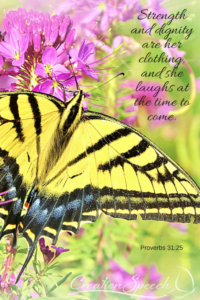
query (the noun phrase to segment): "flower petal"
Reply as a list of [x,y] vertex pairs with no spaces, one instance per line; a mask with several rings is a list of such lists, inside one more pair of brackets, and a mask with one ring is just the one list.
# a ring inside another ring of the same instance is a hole
[[20,54],[24,54],[26,51],[28,47],[29,43],[29,38],[28,34],[24,34],[19,41],[19,48]]
[[44,52],[42,56],[42,60],[43,64],[47,65],[46,64],[54,65],[56,62],[57,57],[57,53],[55,49],[56,48],[48,47],[47,47]]
[[94,7],[94,8],[87,11],[84,15],[84,16],[81,21],[82,24],[86,23],[87,24],[92,21],[97,19],[98,15],[100,15],[101,11],[100,7],[96,6],[98,7]]
[[10,44],[14,47],[16,51],[19,50],[19,40],[21,39],[21,35],[18,30],[19,29],[13,28],[11,29],[10,40]]
[[15,52],[15,50],[13,46],[9,44],[4,42],[0,42],[0,52],[2,55],[3,56],[7,58],[14,58]]
[[37,64],[35,71],[35,74],[40,76],[45,77],[47,76],[47,73],[45,71],[45,67],[42,63],[38,63],[40,64]]
[[55,256],[58,257],[61,253],[69,251],[71,249],[65,249],[62,247],[51,246],[51,248],[56,249],[56,253]]
[[52,83],[53,85],[53,80],[46,80],[41,84],[39,84],[33,88],[33,91],[37,91],[43,93],[52,94],[53,90]]
[[91,43],[86,44],[85,41],[86,40],[84,40],[81,45],[78,55],[78,58],[85,62],[90,55],[94,53],[91,53],[91,52],[94,48],[94,43],[91,42]]
[[[57,87],[53,89],[55,90],[54,91],[53,95],[57,98],[63,101],[64,101],[64,95],[63,90],[58,87]],[[67,99],[65,100],[69,100],[68,99],[67,95],[66,93],[66,97]]]
[[78,60],[78,69],[79,69],[85,74],[91,77],[99,82],[98,76],[97,75],[93,70],[93,69],[89,67],[85,67],[87,66],[80,60]]
[[200,77],[196,79],[196,86],[198,91],[200,91]]
[[12,63],[13,66],[22,66],[24,64],[25,58],[23,53],[22,55],[20,55],[19,59],[13,60]]
[[60,74],[56,76],[56,80],[60,82],[63,81],[65,81],[69,79],[71,75],[70,73],[62,73],[64,74]]
[[10,286],[11,285],[14,285],[15,281],[15,276],[13,272],[10,276],[9,281]]
[[56,65],[52,67],[54,75],[56,76],[60,75],[64,73],[64,74],[68,74],[70,75],[71,73],[65,66],[60,64],[56,64]]
[[161,281],[163,276],[158,272],[156,267],[155,265],[151,265],[150,267],[149,274],[149,281],[150,285],[152,283],[156,283],[156,284],[160,282]]
[[41,250],[45,249],[45,241],[44,237],[42,237],[39,239],[39,243]]
[[0,55],[0,70],[3,66],[3,62],[4,63],[2,55]]
[[[84,110],[88,111],[88,106],[86,100],[83,100],[83,102],[82,106]],[[82,228],[81,227],[81,229],[82,229]]]

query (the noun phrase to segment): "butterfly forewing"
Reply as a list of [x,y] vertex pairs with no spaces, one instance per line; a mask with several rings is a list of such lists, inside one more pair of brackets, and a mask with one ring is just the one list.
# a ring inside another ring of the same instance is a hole
[[[0,105],[0,186],[1,202],[9,201],[13,200],[13,202],[9,202],[0,206],[0,216],[4,221],[4,225],[1,233],[1,237],[9,233],[14,233],[15,237],[17,226],[20,220],[23,204],[29,190],[37,176],[37,172],[39,163],[39,158],[42,155],[43,151],[51,141],[52,135],[59,121],[61,106],[60,107],[50,100],[40,94],[26,93],[8,93],[1,94]],[[45,114],[41,113],[45,110]]]
[[[162,151],[143,135],[126,125],[114,119],[108,117],[101,114],[86,112],[83,120],[85,127],[90,134],[93,141],[93,147],[95,154],[96,168],[99,180],[99,185],[94,181],[92,182],[93,186],[100,189],[101,199],[101,204],[100,208],[104,212],[114,217],[129,219],[136,219],[137,215],[141,215],[143,219],[161,220],[175,222],[190,222],[191,215],[195,217],[194,223],[200,222],[199,214],[200,212],[200,190],[194,181],[174,162]],[[90,152],[88,154],[90,162]]]

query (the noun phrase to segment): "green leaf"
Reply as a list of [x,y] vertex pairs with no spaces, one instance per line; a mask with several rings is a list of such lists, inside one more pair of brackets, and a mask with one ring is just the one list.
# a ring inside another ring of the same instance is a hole
[[55,284],[47,293],[47,295],[57,288],[59,286],[66,281],[66,279],[70,276],[72,272],[69,273],[59,281],[57,283],[57,287]]
[[57,264],[58,266],[58,262],[56,262],[54,263],[49,266],[48,265],[48,270],[49,270],[56,267]]
[[19,287],[15,285],[11,285],[9,289],[9,291],[13,292],[12,293],[17,295],[19,291]]
[[27,248],[25,248],[17,250],[17,253],[27,254]]
[[116,49],[112,52],[115,53],[121,49],[124,45],[124,43],[123,43],[116,48],[114,48]]

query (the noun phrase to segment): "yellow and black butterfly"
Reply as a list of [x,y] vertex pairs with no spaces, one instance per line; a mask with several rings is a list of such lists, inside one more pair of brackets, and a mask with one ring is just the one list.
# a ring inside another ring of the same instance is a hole
[[[17,280],[28,263],[41,236],[50,237],[55,245],[59,234],[62,230],[77,233],[82,222],[87,221],[95,222],[101,211],[113,217],[135,220],[139,214],[145,220],[159,220],[173,222],[189,222],[192,215],[195,223],[200,223],[200,189],[187,173],[146,137],[134,129],[115,119],[102,114],[83,110],[82,105],[84,98],[84,91],[78,90],[69,102],[63,102],[50,95],[32,92],[14,92],[0,93],[0,193],[1,197],[0,216],[4,222],[0,237],[11,233],[14,235],[13,246],[16,246],[16,235],[18,228],[29,245],[29,251],[25,262]],[[24,205],[27,209],[26,214],[22,215]]]

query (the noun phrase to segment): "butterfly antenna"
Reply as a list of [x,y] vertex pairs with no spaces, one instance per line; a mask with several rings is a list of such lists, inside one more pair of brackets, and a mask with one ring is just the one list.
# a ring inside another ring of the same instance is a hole
[[68,101],[66,99],[66,94],[64,85],[60,83],[61,87],[63,91],[64,102]]
[[126,74],[122,72],[118,74],[111,79],[107,81],[101,85],[97,87],[96,87],[93,89],[87,92],[90,93],[92,91],[96,90],[96,89],[101,87],[108,83],[119,76],[122,75],[124,76]]
[[73,74],[75,79],[76,85],[77,90],[80,90],[76,76],[74,70],[71,60],[72,57],[71,57],[69,53],[68,52],[69,59],[71,66]]

